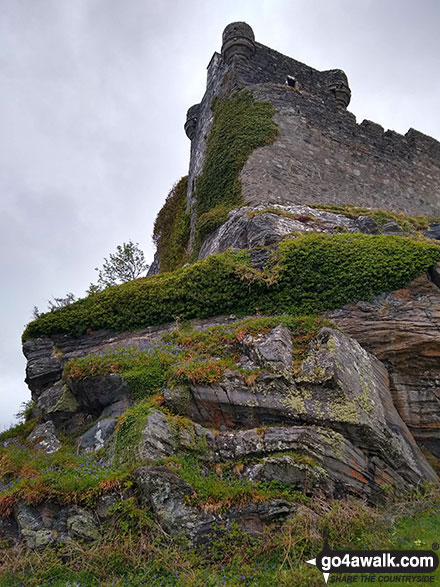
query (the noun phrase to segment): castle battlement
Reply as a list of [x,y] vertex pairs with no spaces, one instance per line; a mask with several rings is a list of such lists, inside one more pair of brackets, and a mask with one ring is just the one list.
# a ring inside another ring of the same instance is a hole
[[214,54],[208,66],[206,91],[200,103],[190,107],[184,129],[191,140],[191,152],[188,187],[188,206],[193,204],[196,179],[203,169],[206,145],[213,118],[212,99],[227,97],[242,89],[249,90],[257,100],[270,102],[276,110],[274,117],[279,129],[279,136],[273,144],[257,148],[250,156],[240,173],[244,203],[249,205],[272,204],[348,204],[399,211],[413,215],[439,216],[440,212],[440,142],[413,129],[402,135],[368,120],[357,123],[355,116],[347,110],[352,92],[346,75],[341,69],[318,71],[257,42],[249,25],[240,22],[228,25],[223,34],[221,52]]

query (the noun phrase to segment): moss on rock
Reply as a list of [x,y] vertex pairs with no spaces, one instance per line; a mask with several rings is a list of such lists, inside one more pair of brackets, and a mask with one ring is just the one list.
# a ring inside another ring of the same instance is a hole
[[400,289],[440,260],[440,246],[397,236],[383,236],[355,234],[333,234],[310,233],[281,242],[274,257],[262,272],[251,268],[247,252],[228,252],[212,256],[172,273],[142,278],[109,288],[56,311],[43,314],[28,325],[23,335],[24,340],[43,335],[59,333],[82,334],[88,329],[134,330],[174,320],[176,316],[183,320],[197,317],[201,318],[230,313],[243,315],[261,312],[266,314],[285,313],[293,315],[310,314],[343,306],[347,303],[371,299],[373,295]]

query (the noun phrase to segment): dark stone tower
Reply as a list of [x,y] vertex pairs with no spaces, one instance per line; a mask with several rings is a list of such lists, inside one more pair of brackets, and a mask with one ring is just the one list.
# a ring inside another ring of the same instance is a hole
[[352,204],[364,207],[399,211],[412,215],[440,216],[440,144],[435,140],[411,128],[405,135],[383,129],[380,125],[365,120],[359,125],[354,115],[347,110],[352,95],[346,74],[340,69],[318,71],[257,42],[251,27],[242,21],[228,24],[223,33],[221,53],[215,52],[208,66],[206,91],[200,103],[188,109],[185,131],[191,141],[191,156],[189,170],[187,202],[192,215],[192,246],[197,213],[194,204],[196,179],[203,170],[206,147],[213,119],[212,102],[215,97],[224,98],[242,90],[250,92],[256,100],[271,103],[276,111],[274,118],[280,130],[276,143],[255,149],[240,172],[243,201],[246,205]]

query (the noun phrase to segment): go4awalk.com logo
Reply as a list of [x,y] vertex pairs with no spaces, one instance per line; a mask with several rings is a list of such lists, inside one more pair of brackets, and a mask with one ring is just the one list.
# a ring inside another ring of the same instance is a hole
[[[326,540],[323,550],[315,559],[306,562],[315,566],[323,573],[324,580],[327,584],[331,573],[348,574],[343,581],[347,583],[389,583],[418,584],[429,583],[434,584],[434,576],[428,575],[435,572],[439,565],[438,555],[432,550],[391,551],[379,550],[331,550]],[[423,577],[416,574],[424,574]],[[391,578],[389,574],[395,575]]]

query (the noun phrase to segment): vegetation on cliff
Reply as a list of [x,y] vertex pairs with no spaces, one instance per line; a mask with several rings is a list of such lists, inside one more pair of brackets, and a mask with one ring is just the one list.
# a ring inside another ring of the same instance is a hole
[[252,269],[248,252],[231,252],[215,255],[172,273],[142,278],[107,289],[54,312],[43,314],[28,325],[23,335],[23,340],[47,334],[64,333],[79,335],[90,329],[134,330],[180,318],[206,317],[230,313],[243,316],[257,312],[270,313],[307,314],[342,306],[349,302],[370,299],[372,295],[399,289],[440,260],[440,248],[432,244],[395,236],[377,236],[357,234],[329,234],[309,233],[282,242],[262,271]]
[[357,218],[361,216],[367,216],[373,219],[377,224],[379,228],[390,221],[396,222],[405,234],[409,234],[420,231],[427,230],[430,223],[438,222],[440,218],[430,218],[424,215],[412,216],[407,215],[401,212],[397,212],[383,209],[374,209],[352,205],[345,204],[337,205],[310,204],[311,208],[337,214],[342,214],[350,218]]
[[86,505],[92,505],[102,493],[121,484],[127,477],[127,467],[112,467],[97,454],[78,455],[75,448],[66,443],[63,448],[56,452],[48,454],[32,447],[32,443],[26,442],[13,442],[6,448],[0,446],[0,517],[6,517],[10,515],[14,506],[21,500],[26,504],[36,505],[45,500],[55,499],[58,503],[65,504],[82,503]]
[[153,239],[157,248],[157,252],[160,262],[160,271],[165,272],[172,271],[183,266],[188,259],[188,245],[190,233],[190,214],[186,211],[187,197],[187,176],[185,176],[175,185],[167,197],[164,205],[159,212],[154,224]]
[[211,130],[207,141],[204,167],[196,182],[194,195],[197,217],[195,240],[192,259],[197,259],[198,250],[205,237],[225,222],[228,212],[242,203],[242,191],[239,174],[251,153],[258,147],[273,143],[278,134],[278,128],[273,118],[275,110],[269,102],[259,102],[247,91],[240,91],[225,99],[215,98],[212,103],[213,119]]
[[222,379],[226,369],[240,372],[245,377],[254,378],[258,375],[258,371],[247,372],[236,365],[242,352],[241,342],[247,334],[258,335],[266,334],[274,327],[281,324],[289,329],[292,336],[294,357],[298,362],[304,357],[309,343],[323,326],[334,326],[327,320],[314,316],[274,316],[245,319],[226,326],[216,326],[203,331],[179,329],[163,336],[164,342],[144,343],[139,346],[113,349],[107,351],[76,358],[69,361],[64,368],[64,376],[69,379],[85,379],[96,376],[119,372],[127,383],[131,393],[136,400],[143,400],[157,393],[165,386],[190,382],[209,384]]

